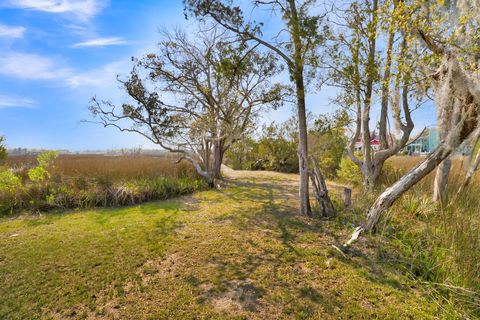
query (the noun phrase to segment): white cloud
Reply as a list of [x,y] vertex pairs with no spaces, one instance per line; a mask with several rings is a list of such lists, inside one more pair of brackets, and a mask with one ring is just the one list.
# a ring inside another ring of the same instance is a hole
[[70,13],[82,19],[87,20],[99,13],[105,6],[107,1],[105,0],[9,0],[8,4],[12,7],[15,7],[23,9],[40,11],[44,12],[60,14],[65,13]]
[[7,26],[7,25],[0,24],[0,38],[22,38],[26,29],[26,28],[20,26],[20,27]]
[[73,32],[71,33],[82,36],[88,35],[91,30],[90,28],[83,25],[75,24],[71,24],[67,25],[64,25],[64,27],[69,29]]
[[66,79],[66,83],[73,88],[84,86],[88,87],[89,86],[96,87],[100,86],[104,87],[109,85],[118,86],[118,84],[116,81],[116,76],[123,73],[124,74],[129,72],[131,66],[131,62],[128,58],[123,60],[120,60],[109,63],[97,69],[92,70],[77,74],[73,74]]
[[23,79],[38,80],[49,80],[66,78],[71,72],[69,69],[61,67],[52,59],[33,54],[19,53],[12,53],[2,54],[0,53],[0,74],[11,76]]
[[56,59],[50,57],[46,57],[34,54],[11,52],[6,54],[0,54],[0,75],[17,78],[25,80],[37,80],[48,81],[54,85],[71,87],[71,88],[95,86],[104,86],[108,84],[116,84],[116,75],[122,73],[128,72],[130,68],[130,59],[125,59],[112,62],[95,69],[84,71],[78,71],[66,66]]
[[34,106],[35,104],[36,103],[32,100],[25,98],[9,96],[1,94],[0,95],[0,109],[4,108],[17,107],[24,107],[29,108]]
[[78,47],[76,48],[83,47],[88,47],[103,46],[120,45],[125,44],[128,42],[127,41],[119,37],[111,37],[107,38],[98,38],[75,44],[73,47]]

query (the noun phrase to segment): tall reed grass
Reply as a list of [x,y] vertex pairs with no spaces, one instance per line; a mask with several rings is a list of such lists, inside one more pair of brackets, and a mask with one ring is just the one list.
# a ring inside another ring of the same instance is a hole
[[[461,319],[475,317],[480,319],[480,196],[478,192],[480,185],[480,175],[476,175],[470,187],[461,194],[457,194],[457,190],[464,178],[467,161],[466,157],[457,157],[452,159],[452,168],[449,180],[449,198],[443,203],[433,203],[431,199],[434,179],[434,172],[414,187],[395,204],[378,227],[378,231],[385,236],[384,245],[380,247],[380,253],[396,257],[394,262],[403,267],[404,271],[431,289],[431,293],[441,298],[441,306],[455,318]],[[389,162],[402,174],[406,172],[420,162],[423,158],[400,156],[394,158]],[[391,177],[388,183],[392,183],[395,178]]]
[[9,157],[5,165],[21,179],[22,184],[13,190],[3,190],[0,194],[0,214],[10,214],[23,211],[42,211],[54,209],[81,208],[90,208],[102,206],[120,206],[131,205],[153,200],[159,200],[196,191],[208,187],[197,174],[192,166],[184,162],[177,164],[174,157],[164,156],[146,156],[142,155],[128,156],[77,155],[73,156],[61,156],[57,158],[49,169],[50,178],[40,184],[29,180],[28,170],[36,165],[36,157],[30,156]]

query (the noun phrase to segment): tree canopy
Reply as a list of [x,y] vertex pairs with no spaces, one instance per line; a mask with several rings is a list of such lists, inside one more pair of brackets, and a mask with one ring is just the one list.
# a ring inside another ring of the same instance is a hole
[[[259,112],[263,109],[281,106],[283,97],[288,94],[288,87],[271,81],[282,69],[273,53],[261,53],[243,41],[239,41],[227,32],[214,27],[204,26],[204,30],[194,40],[181,30],[177,30],[173,33],[163,31],[158,53],[151,53],[140,59],[133,59],[134,66],[127,80],[119,80],[132,101],[118,108],[109,101],[92,100],[91,110],[104,126],[113,126],[123,131],[129,131],[138,133],[169,151],[182,154],[182,157],[193,163],[201,174],[209,179],[218,178],[220,174],[220,167],[225,151],[247,131],[252,127]],[[211,157],[213,152],[214,159],[212,164]]]

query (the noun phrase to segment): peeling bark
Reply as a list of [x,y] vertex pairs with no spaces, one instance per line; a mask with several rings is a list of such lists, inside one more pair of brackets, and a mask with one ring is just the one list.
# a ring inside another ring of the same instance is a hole
[[225,152],[224,141],[219,141],[214,143],[213,158],[214,156],[213,163],[213,167],[212,174],[215,180],[216,179],[220,179],[221,177],[221,168],[223,161],[224,154]]
[[450,159],[445,159],[438,167],[436,173],[433,189],[433,202],[439,202],[444,203],[447,197],[448,185],[449,176],[452,164]]
[[321,173],[316,159],[312,158],[312,162],[314,170],[309,173],[316,198],[319,204],[321,214],[325,217],[331,217],[335,216],[336,212],[332,202],[328,194],[328,189],[324,179]]

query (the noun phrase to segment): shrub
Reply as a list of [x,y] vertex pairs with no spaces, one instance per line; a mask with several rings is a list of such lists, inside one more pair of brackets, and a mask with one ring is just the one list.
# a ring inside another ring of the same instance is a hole
[[337,171],[337,176],[342,180],[348,183],[355,185],[361,185],[362,183],[362,175],[358,166],[348,157],[343,157],[341,161],[340,162],[339,168]]
[[17,176],[10,170],[6,170],[1,172],[0,173],[0,192],[3,193],[12,193],[16,191],[17,189],[21,187],[21,179]]
[[[339,167],[337,171],[337,176],[343,181],[351,184],[356,186],[361,185],[363,181],[363,177],[359,167],[347,156],[342,158]],[[382,171],[378,181],[378,186],[388,186],[392,184],[397,181],[403,175],[403,171],[401,169],[397,168],[389,161],[384,163]],[[356,156],[361,159],[360,155]]]
[[50,178],[50,174],[48,169],[52,166],[53,161],[58,157],[58,152],[48,151],[41,154],[37,157],[38,165],[28,171],[28,176],[30,180],[34,183],[43,183],[46,179]]

